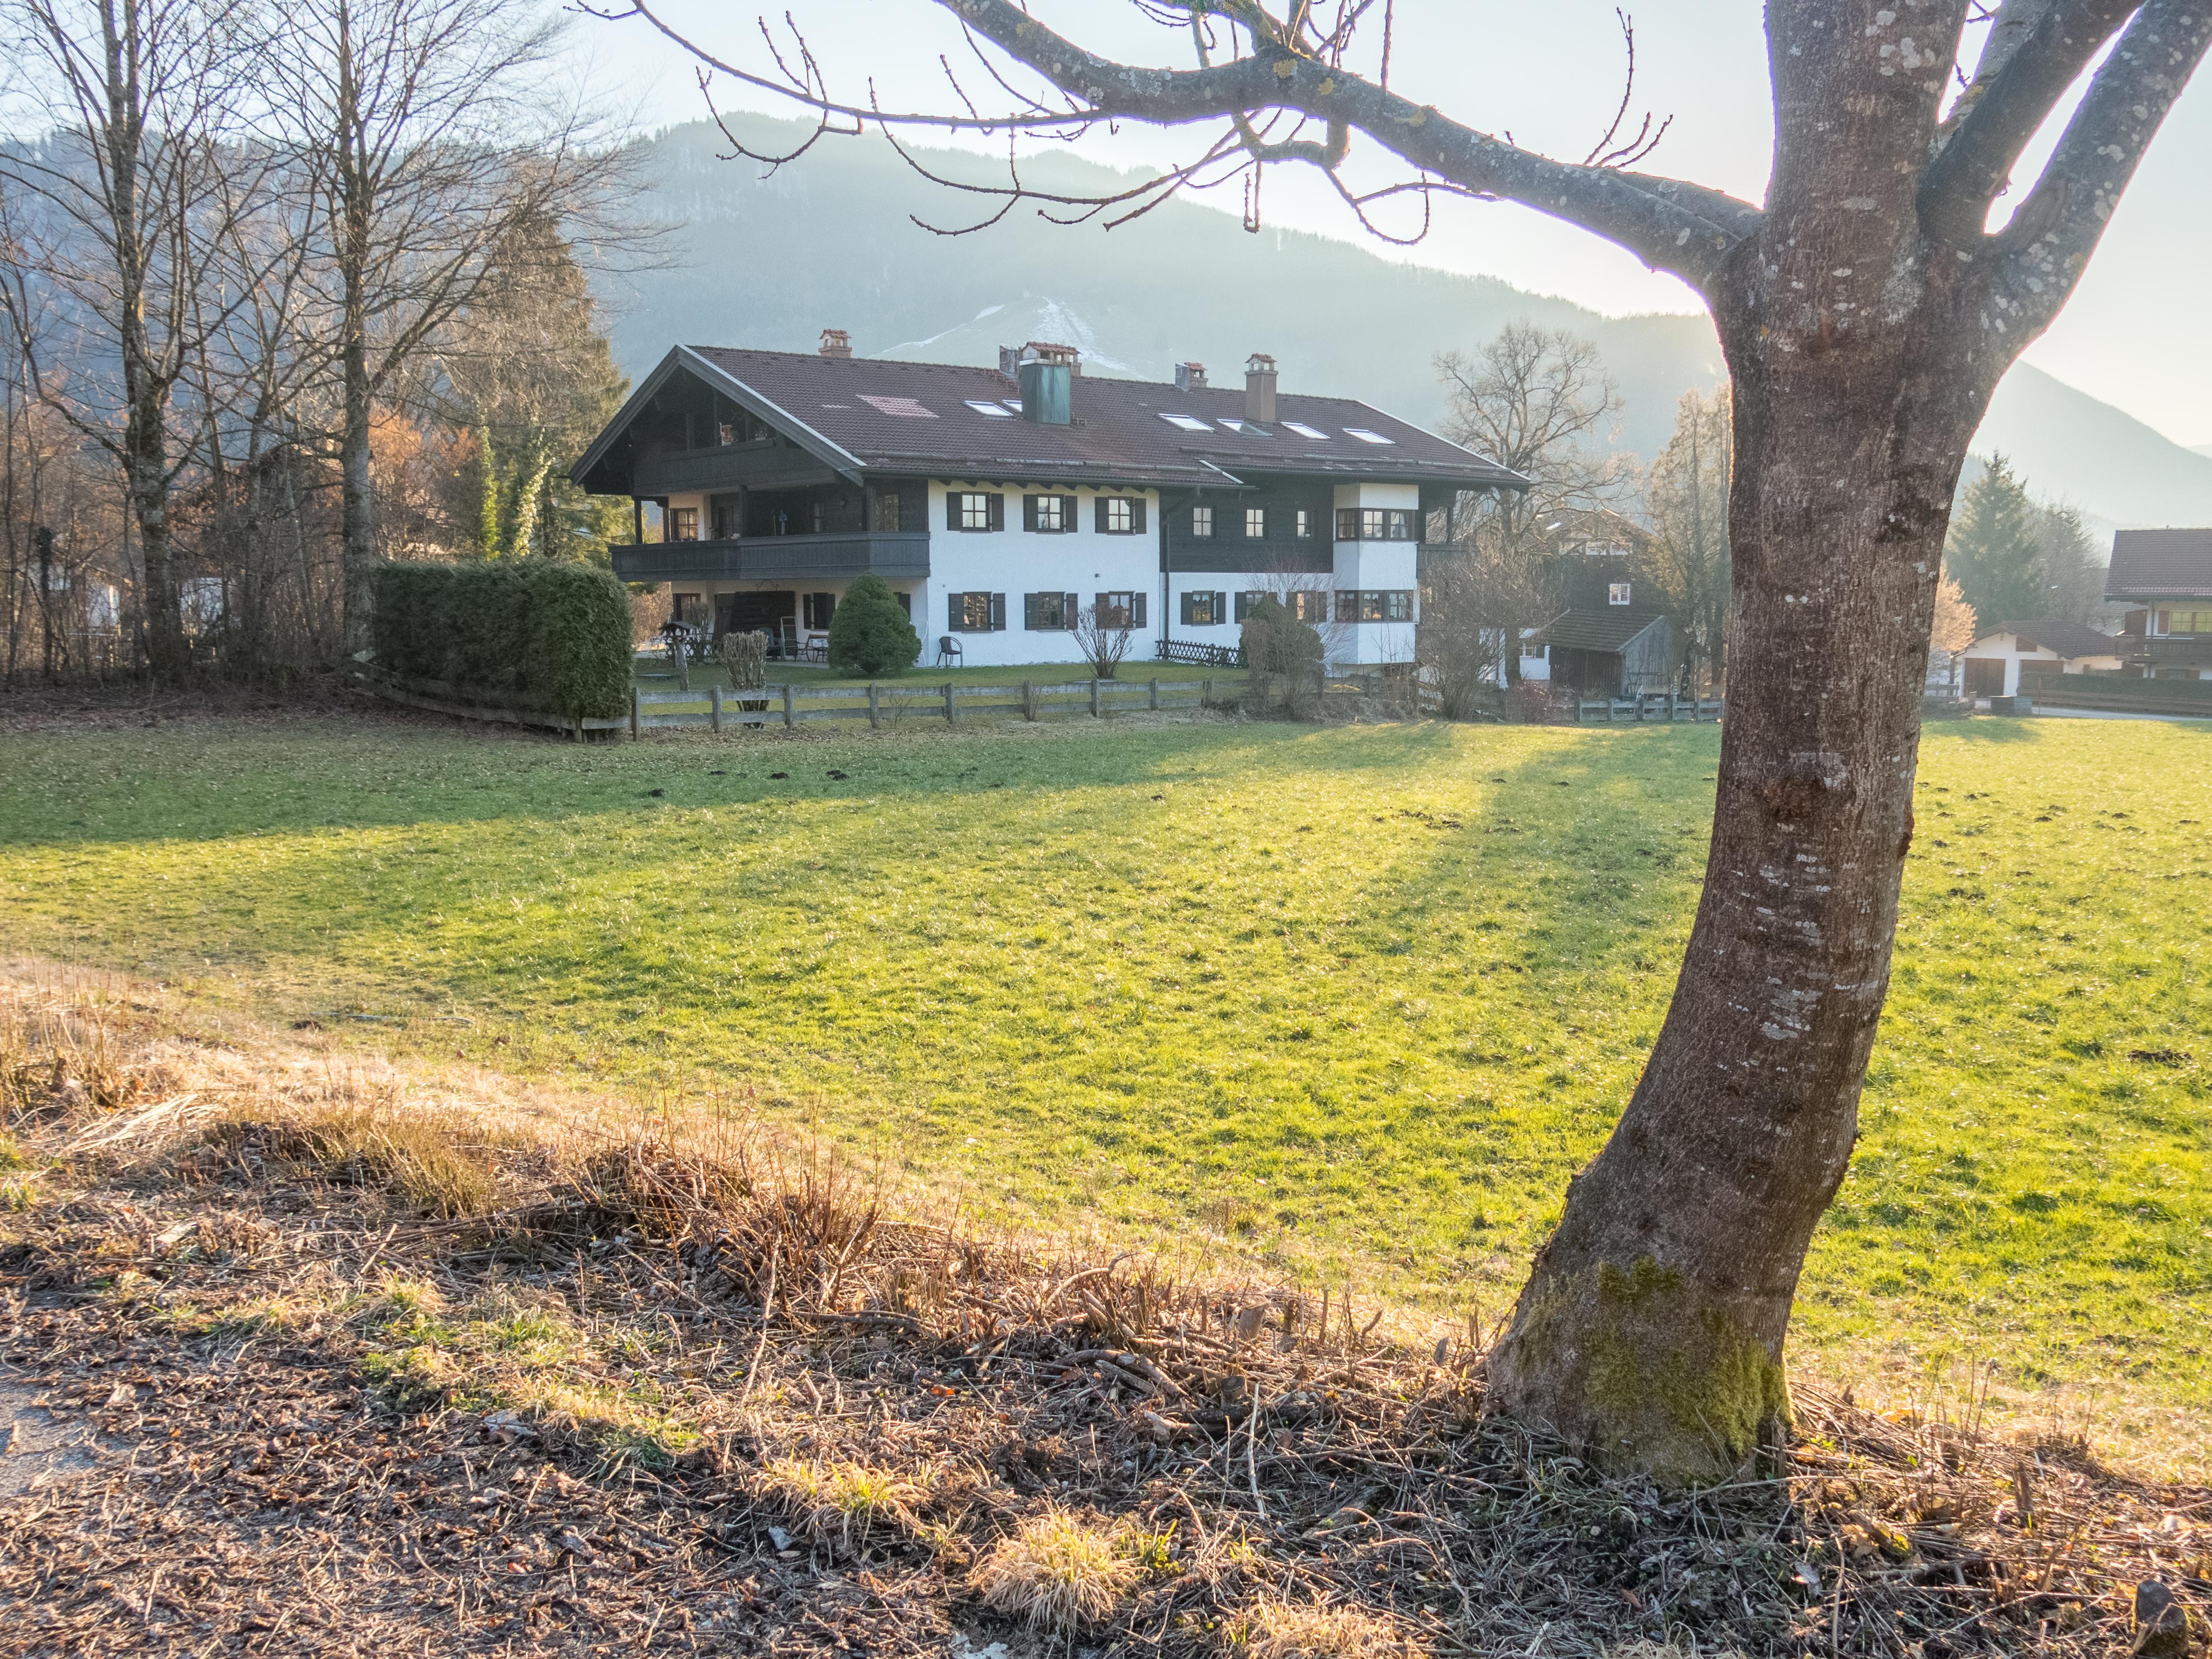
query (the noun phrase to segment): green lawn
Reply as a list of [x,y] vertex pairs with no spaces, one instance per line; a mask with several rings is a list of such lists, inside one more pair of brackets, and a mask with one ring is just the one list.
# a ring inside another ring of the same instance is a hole
[[[1478,1294],[1493,1315],[1559,1202],[1564,1181],[1606,1133],[1659,1024],[1704,866],[1715,730],[1109,726],[1062,726],[793,738],[686,735],[606,748],[431,730],[198,727],[0,739],[0,948],[160,974],[278,1019],[349,1010],[397,1018],[360,1040],[704,1098],[757,1086],[763,1109],[906,1159],[975,1200],[1118,1225],[1224,1228],[1296,1272],[1348,1272],[1442,1304]],[[1801,1328],[1815,1346],[1884,1342],[1999,1361],[2019,1380],[2112,1378],[2179,1403],[2212,1404],[2212,1110],[2209,1107],[2212,732],[2160,723],[1979,720],[1929,734],[1893,998],[1869,1079],[1856,1165],[1809,1263]]]

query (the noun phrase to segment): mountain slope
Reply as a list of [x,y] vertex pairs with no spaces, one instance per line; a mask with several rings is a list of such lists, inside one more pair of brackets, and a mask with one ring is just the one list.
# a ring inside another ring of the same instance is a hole
[[[1440,422],[1447,405],[1432,361],[1443,350],[1471,349],[1516,319],[1575,330],[1596,343],[1627,404],[1615,442],[1647,457],[1664,443],[1681,392],[1716,386],[1723,368],[1711,324],[1702,315],[1603,316],[1555,297],[1529,295],[1500,282],[1382,259],[1364,246],[1294,230],[1247,234],[1234,216],[1176,201],[1112,232],[1048,223],[1026,206],[973,235],[933,234],[911,216],[951,228],[987,218],[1000,203],[925,179],[879,140],[823,140],[805,157],[764,179],[757,164],[722,160],[728,141],[704,122],[671,130],[652,141],[653,185],[638,203],[641,216],[685,222],[679,262],[634,276],[611,294],[617,357],[635,375],[679,342],[808,349],[825,326],[849,329],[857,353],[961,362],[994,362],[999,344],[1051,338],[1081,346],[1093,371],[1165,380],[1181,360],[1206,362],[1216,384],[1236,384],[1247,355],[1264,350],[1279,359],[1285,388],[1344,392],[1427,426]],[[2003,384],[1977,447],[2010,453],[2035,488],[2112,524],[2212,523],[2212,459],[2188,452],[2124,414],[2033,368],[2017,368]],[[1063,155],[1024,163],[1030,184],[1067,194],[1126,190],[1134,177]],[[933,173],[976,185],[1003,179],[1003,168],[970,153],[916,151]],[[750,144],[788,150],[805,137],[802,125],[752,117],[733,125]]]

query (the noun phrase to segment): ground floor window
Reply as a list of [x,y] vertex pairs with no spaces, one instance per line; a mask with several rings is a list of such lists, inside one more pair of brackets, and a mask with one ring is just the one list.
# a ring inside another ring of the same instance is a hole
[[702,624],[709,619],[703,594],[695,592],[677,592],[672,594],[671,619],[681,623]]
[[1140,629],[1146,626],[1146,594],[1140,591],[1097,592],[1094,600],[1094,617],[1098,626],[1108,629]]
[[1066,630],[1074,626],[1078,608],[1078,594],[1054,593],[1030,593],[1024,596],[1024,628],[1032,630]]
[[1414,613],[1414,593],[1413,590],[1339,590],[1336,596],[1336,620],[1340,623],[1412,622]]
[[1182,594],[1180,620],[1182,625],[1192,627],[1212,626],[1227,621],[1227,594],[1217,592],[1187,592]]
[[834,592],[820,592],[802,594],[802,626],[810,630],[826,630],[830,627],[836,604],[836,596]]
[[1298,590],[1285,597],[1285,604],[1294,619],[1310,625],[1323,623],[1328,620],[1329,594],[1324,590]]
[[1003,630],[1006,627],[1006,594],[985,592],[955,592],[948,595],[948,629],[953,632],[985,632]]

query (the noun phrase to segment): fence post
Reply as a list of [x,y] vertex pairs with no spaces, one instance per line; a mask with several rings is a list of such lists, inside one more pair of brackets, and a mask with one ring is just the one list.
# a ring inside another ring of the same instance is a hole
[[783,714],[787,729],[795,728],[794,692],[793,685],[787,682],[781,687]]
[[878,684],[871,681],[867,686],[868,706],[868,715],[872,730],[879,728],[879,698]]
[[716,733],[720,732],[722,722],[722,692],[719,683],[710,687],[710,729]]
[[1023,716],[1026,721],[1034,722],[1037,717],[1036,698],[1032,682],[1025,679],[1021,685],[1021,696]]
[[1101,711],[1100,679],[1095,676],[1091,679],[1089,701],[1090,713],[1093,718],[1100,717]]
[[640,734],[639,690],[634,684],[630,690],[629,708],[629,734],[635,741]]
[[1202,709],[1211,708],[1213,702],[1212,682],[1209,677],[1200,680],[1201,694],[1200,706]]
[[949,724],[956,723],[957,720],[954,684],[949,682],[945,684],[943,695],[944,714]]
[[1671,725],[1676,721],[1677,713],[1677,694],[1671,690],[1668,695],[1668,723]]
[[1159,682],[1156,677],[1149,680],[1149,708],[1156,712],[1160,708],[1159,696]]

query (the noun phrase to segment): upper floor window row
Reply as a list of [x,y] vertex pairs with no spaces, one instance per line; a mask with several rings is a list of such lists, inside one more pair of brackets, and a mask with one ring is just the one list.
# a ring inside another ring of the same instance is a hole
[[[1314,516],[1310,509],[1298,507],[1285,514],[1261,507],[1249,507],[1239,509],[1226,509],[1224,516],[1232,533],[1250,539],[1264,539],[1270,532],[1271,524],[1279,526],[1287,520],[1292,535],[1301,539],[1311,537]],[[1210,506],[1196,506],[1190,509],[1190,534],[1197,538],[1212,538],[1218,533],[1217,510]]]
[[[1006,529],[1006,495],[998,491],[947,491],[945,527],[949,531],[965,532],[998,532]],[[1036,533],[1072,533],[1079,526],[1079,500],[1073,495],[1030,494],[1023,495],[1023,529]],[[1094,529],[1100,534],[1137,534],[1144,532],[1146,524],[1146,501],[1142,497],[1102,495],[1094,498]]]
[[1412,510],[1371,508],[1339,508],[1336,514],[1336,540],[1407,541],[1416,540],[1414,526],[1417,514]]

